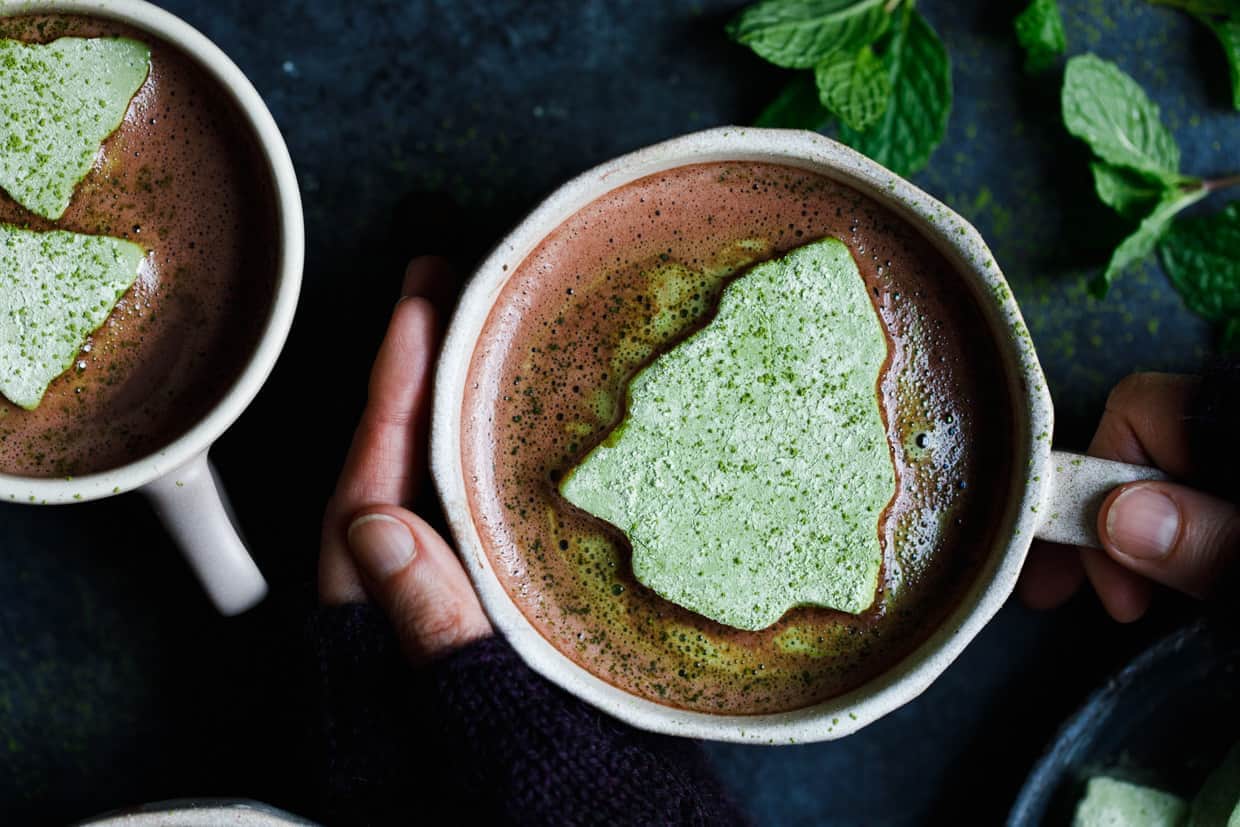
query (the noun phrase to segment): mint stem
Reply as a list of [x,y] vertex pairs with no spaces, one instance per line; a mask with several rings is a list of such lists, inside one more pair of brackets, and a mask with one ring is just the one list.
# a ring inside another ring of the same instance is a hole
[[1211,192],[1216,191],[1234,186],[1240,185],[1240,174],[1234,174],[1229,176],[1213,179],[1208,179],[1202,182],[1204,189]]
[[884,7],[884,11],[888,13],[893,13],[903,0],[888,0]]

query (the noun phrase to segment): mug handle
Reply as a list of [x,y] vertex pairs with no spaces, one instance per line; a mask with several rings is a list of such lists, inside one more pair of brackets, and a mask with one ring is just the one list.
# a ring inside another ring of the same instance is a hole
[[142,490],[177,543],[217,609],[226,616],[238,615],[257,605],[267,594],[267,584],[241,539],[224,492],[205,451],[185,464],[144,486]]
[[1051,451],[1051,465],[1053,476],[1041,523],[1034,534],[1038,539],[1093,548],[1102,548],[1097,531],[1097,519],[1100,508],[1107,495],[1117,486],[1131,482],[1149,480],[1167,480],[1168,476],[1156,468],[1128,464],[1062,451]]

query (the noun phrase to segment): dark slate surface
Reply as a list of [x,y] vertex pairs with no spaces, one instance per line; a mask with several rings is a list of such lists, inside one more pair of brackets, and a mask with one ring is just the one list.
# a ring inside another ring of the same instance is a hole
[[[782,75],[726,41],[721,30],[740,0],[481,2],[166,0],[165,4],[218,42],[253,79],[287,136],[306,200],[309,244],[304,301],[288,348],[272,382],[214,452],[261,564],[275,585],[276,598],[247,617],[227,622],[213,615],[159,525],[138,497],[52,510],[0,505],[0,823],[58,823],[114,806],[185,795],[247,796],[302,810],[308,793],[293,769],[306,724],[297,702],[308,680],[299,670],[297,617],[313,573],[319,516],[362,401],[365,372],[398,287],[400,260],[426,247],[409,227],[417,193],[451,192],[469,215],[451,251],[466,261],[479,255],[544,194],[575,172],[627,150],[694,129],[750,120],[781,84]],[[1112,382],[1133,369],[1194,369],[1208,351],[1209,330],[1185,311],[1155,265],[1127,275],[1105,303],[1086,298],[1081,275],[1100,265],[1123,229],[1091,196],[1083,149],[1063,133],[1057,117],[1057,78],[1025,78],[1009,27],[1018,2],[924,0],[921,5],[953,55],[956,98],[948,139],[917,181],[975,222],[992,245],[1029,319],[1059,411],[1058,445],[1078,448],[1086,441]],[[1128,628],[1109,624],[1091,596],[1083,596],[1059,613],[1039,616],[1011,604],[927,695],[845,742],[788,748],[713,747],[718,765],[749,810],[764,824],[998,823],[1055,725],[1112,669],[1193,608],[1165,597],[1153,617]],[[1178,13],[1133,0],[1068,0],[1064,5],[1071,51],[1094,50],[1130,70],[1158,101],[1184,150],[1184,169],[1203,175],[1238,166],[1237,116],[1228,111],[1225,66],[1209,34]]]

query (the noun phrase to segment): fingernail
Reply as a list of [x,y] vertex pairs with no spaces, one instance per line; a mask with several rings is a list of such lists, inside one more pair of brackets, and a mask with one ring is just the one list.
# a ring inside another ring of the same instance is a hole
[[356,519],[348,528],[347,537],[350,549],[357,562],[374,578],[385,578],[406,567],[416,554],[414,539],[407,525],[399,520],[384,514],[371,514]]
[[1180,515],[1178,507],[1174,501],[1159,491],[1143,486],[1138,486],[1126,490],[1118,496],[1109,509],[1106,522],[1107,533],[1117,550],[1134,558],[1146,560],[1155,560],[1163,558],[1172,550],[1179,531]]

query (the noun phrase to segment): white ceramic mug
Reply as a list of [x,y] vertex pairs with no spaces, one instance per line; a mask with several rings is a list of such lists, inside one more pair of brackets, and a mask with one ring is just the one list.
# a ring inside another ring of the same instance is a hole
[[254,133],[276,203],[279,245],[275,291],[259,344],[227,395],[187,432],[161,450],[109,471],[68,479],[39,479],[0,474],[0,501],[41,505],[77,503],[139,490],[150,499],[218,609],[229,616],[249,609],[264,598],[268,587],[240,537],[207,456],[210,446],[244,411],[268,377],[287,338],[300,290],[304,258],[304,226],[299,189],[286,145],[272,117],[256,90],[237,66],[205,36],[175,16],[141,0],[0,0],[0,17],[38,13],[79,14],[120,21],[167,42],[195,60],[213,82],[229,96]]
[[[859,153],[819,135],[800,131],[726,127],[688,135],[632,153],[592,169],[561,187],[517,227],[480,266],[464,294],[450,328],[438,368],[432,427],[432,466],[437,487],[460,552],[490,619],[532,668],[570,692],[634,726],[662,733],[736,742],[799,743],[837,738],[851,733],[916,697],[953,661],[1009,597],[1033,538],[1097,546],[1096,516],[1104,494],[1121,482],[1162,477],[1156,470],[1052,451],[1053,414],[1050,396],[1028,332],[1005,279],[977,229],[939,201]],[[978,304],[999,348],[1015,416],[1012,494],[1001,520],[996,542],[968,593],[931,636],[898,664],[851,692],[805,708],[776,714],[732,716],[689,711],[655,703],[608,684],[569,659],[542,637],[514,604],[496,576],[481,541],[469,507],[461,451],[463,403],[469,365],[485,321],[508,278],[551,231],[595,199],[636,179],[685,165],[721,161],[757,161],[803,168],[853,187],[907,220],[946,257]]]

